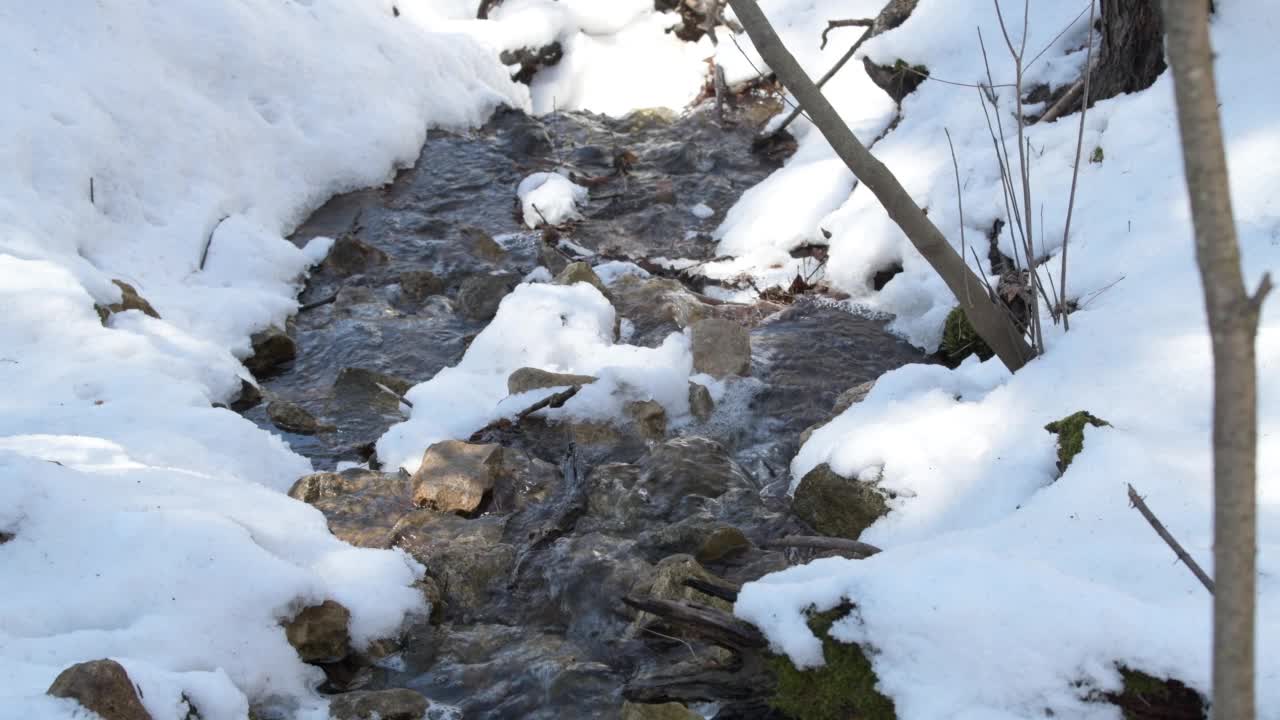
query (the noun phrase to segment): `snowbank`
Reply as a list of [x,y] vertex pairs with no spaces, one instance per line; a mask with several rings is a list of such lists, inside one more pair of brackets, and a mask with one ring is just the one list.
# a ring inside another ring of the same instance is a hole
[[[13,535],[0,549],[0,718],[71,718],[76,705],[42,696],[57,672],[76,662],[110,655],[126,665],[156,720],[186,717],[180,696],[189,697],[206,720],[244,718],[249,700],[290,706],[298,717],[328,715],[312,691],[319,671],[300,663],[278,624],[304,606],[330,597],[350,607],[356,644],[389,634],[423,601],[409,586],[422,568],[399,552],[356,550],[332,538],[320,513],[281,494],[310,465],[276,438],[212,403],[225,401],[239,389],[251,332],[280,321],[294,309],[297,282],[317,253],[300,251],[281,237],[331,193],[384,181],[395,167],[415,160],[429,124],[460,126],[481,122],[498,103],[527,107],[527,91],[513,85],[487,48],[460,36],[434,34],[393,16],[389,2],[178,1],[161,4],[76,0],[0,8],[0,60],[15,100],[0,117],[0,407],[0,532]],[[132,283],[163,319],[128,310],[101,323],[93,306],[120,300],[114,277]]]
[[403,8],[408,18],[425,26],[468,34],[494,51],[537,49],[559,41],[565,57],[555,66],[541,70],[530,85],[533,111],[540,114],[563,110],[586,110],[619,116],[637,108],[662,107],[681,110],[696,98],[707,75],[706,59],[715,53],[707,37],[696,43],[685,43],[666,30],[681,23],[677,13],[655,13],[653,0],[506,0],[490,12],[488,20],[475,20],[475,4],[434,0],[407,4]]
[[464,439],[495,419],[513,416],[552,391],[534,391],[508,397],[506,380],[513,371],[523,367],[597,377],[559,410],[545,411],[555,419],[611,420],[619,418],[627,400],[656,400],[673,420],[689,416],[687,383],[693,367],[688,338],[675,332],[657,349],[614,343],[615,310],[598,289],[582,282],[573,285],[523,284],[504,298],[494,319],[473,341],[459,364],[441,371],[433,378],[412,388],[406,396],[413,404],[411,418],[391,428],[377,443],[377,455],[389,466],[415,472],[427,447],[444,439]]
[[[826,461],[840,474],[874,480],[893,495],[890,513],[862,535],[886,552],[863,561],[823,560],[772,575],[745,587],[735,611],[763,628],[778,648],[806,666],[821,662],[821,648],[801,620],[804,607],[827,609],[848,597],[858,610],[832,634],[867,646],[883,692],[893,698],[900,718],[1115,717],[1115,708],[1083,701],[1089,690],[1119,688],[1118,663],[1209,692],[1209,597],[1127,502],[1125,486],[1131,482],[1200,564],[1211,568],[1210,400],[1211,360],[1191,235],[1170,80],[1166,73],[1149,91],[1102,102],[1087,115],[1084,156],[1101,147],[1103,161],[1083,164],[1071,238],[1068,295],[1081,301],[1068,333],[1052,332],[1048,353],[1011,377],[998,364],[969,361],[956,370],[912,365],[882,377],[868,398],[813,434],[792,465],[793,478]],[[1219,5],[1214,32],[1235,207],[1249,282],[1280,265],[1280,133],[1263,95],[1280,7]],[[959,250],[960,225],[945,127],[955,140],[969,242],[982,242],[994,219],[1003,215],[997,168],[975,89],[927,81],[903,103],[903,121],[874,148]],[[953,298],[861,187],[809,227],[810,238],[830,230],[829,280],[864,304],[896,314],[895,327],[922,347],[934,347]],[[1280,386],[1272,369],[1280,360],[1280,318],[1272,302],[1263,316],[1258,348],[1260,374],[1259,561],[1259,704],[1263,717],[1280,718],[1280,588],[1275,581],[1280,560]],[[990,0],[921,4],[908,23],[864,46],[875,61],[924,63],[936,77],[972,84],[984,73],[975,33],[957,31],[956,17],[983,28],[998,83],[1012,74]],[[806,167],[823,162],[825,143],[801,126],[801,153],[732,210],[721,229],[722,249],[766,258],[781,247],[776,233],[756,233],[746,217],[770,214],[769,199],[799,196]],[[1078,115],[1030,131],[1036,204],[1044,203],[1044,243],[1056,272]],[[1087,28],[1076,4],[1032,3],[1030,49],[1049,48],[1028,79],[1062,84],[1080,64]],[[821,20],[860,15],[850,4],[774,1],[765,6],[815,77],[827,68],[800,44],[816,45]],[[865,113],[885,100],[852,63],[831,92],[865,141],[874,133]],[[1053,437],[1044,424],[1084,409],[1113,425],[1085,430],[1085,449],[1058,478]],[[906,269],[877,294],[868,279],[892,259]],[[1021,28],[1020,4],[1004,3],[1012,27]],[[1010,109],[1013,95],[1004,88],[999,102]]]

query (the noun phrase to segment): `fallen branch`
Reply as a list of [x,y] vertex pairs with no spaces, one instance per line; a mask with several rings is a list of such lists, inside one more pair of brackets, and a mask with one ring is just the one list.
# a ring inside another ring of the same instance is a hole
[[849,554],[858,559],[867,557],[883,552],[879,547],[870,544],[848,539],[818,536],[791,536],[783,538],[764,542],[763,546],[767,548],[809,548],[836,551]]
[[834,29],[842,27],[860,27],[871,28],[875,22],[873,18],[862,18],[858,19],[833,20],[828,22],[827,28],[822,32],[821,39],[820,50],[825,48],[828,42],[828,34]]
[[1035,355],[1016,326],[992,298],[985,294],[980,280],[887,167],[871,154],[853,133],[784,45],[754,0],[729,0],[761,55],[804,109],[835,151],[859,180],[875,195],[890,217],[947,285],[975,330],[1011,372],[1019,370]]
[[414,407],[413,403],[406,398],[385,385],[375,381],[374,384],[377,388],[397,399],[401,403],[402,403],[411,409]]
[[652,597],[624,596],[623,603],[634,609],[655,615],[667,623],[709,642],[732,650],[753,649],[762,649],[768,646],[767,640],[754,625],[717,609],[695,603],[671,601]]
[[730,602],[736,602],[741,586],[726,580],[714,582],[695,577],[685,578],[684,585],[712,597]]
[[1156,532],[1175,553],[1178,559],[1183,562],[1212,595],[1215,590],[1214,582],[1192,557],[1188,554],[1148,507],[1143,499],[1130,483],[1128,487],[1128,496],[1132,506],[1138,510]]
[[558,408],[579,392],[581,386],[575,385],[563,391],[548,396],[534,403],[520,412],[513,419],[501,418],[497,419],[478,430],[469,438],[469,442],[478,442],[483,435],[491,431],[516,425],[533,413],[548,407]]
[[298,311],[299,313],[311,310],[336,302],[337,294],[333,294],[322,299],[301,305]]

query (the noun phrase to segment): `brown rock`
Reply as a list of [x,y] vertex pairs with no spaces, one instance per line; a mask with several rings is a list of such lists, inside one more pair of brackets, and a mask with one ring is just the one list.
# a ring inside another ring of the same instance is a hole
[[483,274],[470,276],[463,281],[458,293],[456,303],[459,312],[466,318],[473,321],[487,321],[494,317],[502,300],[519,281],[511,275],[491,275]]
[[695,372],[706,373],[717,378],[721,378],[733,375],[748,375],[750,371],[751,359],[750,339],[746,329],[736,323],[716,318],[708,318],[696,322],[691,326],[693,363]]
[[253,354],[243,363],[257,378],[266,375],[296,358],[296,345],[284,330],[273,326],[252,335],[251,340]]
[[403,297],[414,302],[419,302],[429,296],[443,293],[445,288],[445,282],[432,272],[427,270],[410,270],[399,273],[399,283]]
[[330,532],[343,541],[359,547],[386,547],[390,533],[398,520],[413,509],[408,476],[402,473],[388,473],[359,469],[348,469],[340,473],[324,472],[311,474],[299,479],[289,491],[290,496],[313,505],[325,515]]
[[597,378],[587,375],[556,373],[530,367],[524,367],[512,372],[507,381],[509,393],[514,395],[519,393],[537,389],[565,386],[579,386],[595,382]]
[[474,511],[480,506],[485,494],[493,489],[502,461],[502,447],[496,444],[473,444],[455,440],[447,440],[433,445],[426,450],[420,468],[412,475],[413,503],[420,507],[428,507],[439,511],[469,513]]
[[573,262],[565,267],[555,278],[553,282],[558,285],[571,285],[581,282],[585,282],[593,286],[606,296],[609,290],[587,262]]
[[471,226],[467,226],[460,229],[460,233],[469,245],[472,253],[483,259],[495,262],[501,261],[506,255],[506,250],[487,232],[479,228]]
[[355,691],[334,696],[330,703],[330,719],[335,720],[422,720],[430,704],[427,698],[416,692],[403,688],[376,691]]
[[661,404],[652,400],[627,402],[624,412],[632,421],[641,435],[647,439],[660,440],[666,436],[667,418],[665,410]]
[[236,398],[230,402],[230,409],[237,412],[244,412],[255,407],[262,402],[263,398],[262,392],[258,386],[242,378],[240,391]]
[[656,704],[648,704],[625,702],[622,709],[621,720],[701,720],[702,715],[696,713],[679,703],[675,702]]
[[688,396],[691,414],[699,421],[704,422],[708,420],[714,411],[714,402],[708,388],[698,383],[688,382]]
[[707,535],[695,556],[698,562],[703,563],[715,562],[751,547],[751,542],[740,529],[730,526],[724,526],[715,529]]
[[[509,575],[515,561],[515,547],[501,542],[505,519],[491,515],[470,519],[422,508],[405,515],[392,531],[390,546],[401,548],[427,567],[428,579],[434,581],[435,587],[423,586],[424,595],[433,602],[432,615],[438,619],[469,619],[488,603],[490,596]],[[438,598],[431,598],[432,591],[438,593]]]
[[74,699],[87,709],[97,714],[104,720],[151,720],[151,716],[143,706],[133,683],[122,666],[114,660],[101,659],[76,664],[62,671],[47,690],[47,694],[54,697]]
[[341,660],[351,653],[348,626],[351,614],[343,605],[331,600],[326,600],[320,605],[305,608],[284,626],[288,641],[297,651],[303,662],[312,663],[329,663]]
[[110,315],[130,310],[137,310],[151,317],[159,319],[159,314],[146,299],[141,296],[133,286],[119,279],[113,279],[112,282],[121,290],[122,301],[105,306],[101,305],[94,305],[103,324]]
[[387,254],[350,234],[337,238],[323,264],[325,268],[341,276],[347,276],[361,273],[374,266],[386,263],[388,259]]

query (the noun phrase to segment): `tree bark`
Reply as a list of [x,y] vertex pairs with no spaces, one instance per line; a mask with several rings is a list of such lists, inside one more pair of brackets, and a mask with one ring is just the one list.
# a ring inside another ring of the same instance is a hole
[[1214,519],[1213,699],[1211,716],[1216,720],[1249,720],[1255,717],[1254,664],[1256,553],[1256,390],[1255,343],[1261,303],[1271,285],[1267,276],[1252,297],[1245,289],[1230,197],[1209,34],[1209,13],[1205,3],[1186,0],[1164,0],[1164,15],[1195,239],[1197,261],[1200,269],[1214,361],[1213,431]]
[[783,44],[754,0],[730,0],[731,5],[762,57],[809,115],[815,125],[862,184],[869,188],[890,216],[929,264],[942,278],[957,299],[969,322],[1007,368],[1015,372],[1033,357],[1033,352],[1009,315],[991,298],[978,278],[887,168],[861,144]]
[[1090,104],[1122,94],[1135,92],[1148,88],[1166,68],[1163,41],[1163,24],[1158,6],[1160,0],[1100,0],[1102,39],[1098,60],[1091,77]]

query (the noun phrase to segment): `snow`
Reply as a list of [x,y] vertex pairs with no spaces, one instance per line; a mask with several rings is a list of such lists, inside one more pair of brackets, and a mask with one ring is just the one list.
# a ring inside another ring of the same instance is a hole
[[387,465],[415,472],[427,447],[445,439],[465,439],[495,419],[512,416],[552,392],[548,390],[507,396],[507,377],[518,368],[532,367],[553,372],[592,375],[599,380],[585,386],[560,409],[543,411],[550,420],[620,420],[627,401],[657,400],[673,420],[689,415],[687,384],[693,365],[687,337],[674,332],[656,349],[614,342],[615,310],[602,293],[586,282],[569,285],[521,284],[503,300],[494,319],[473,341],[460,362],[411,389],[405,397],[414,404],[411,418],[392,427],[377,443],[377,454]]
[[[1081,301],[1068,333],[1050,324],[1048,353],[1012,376],[997,363],[968,360],[956,370],[912,365],[882,376],[866,399],[814,433],[792,463],[793,484],[819,462],[892,492],[891,511],[860,538],[886,550],[867,560],[823,559],[746,584],[735,608],[800,665],[821,664],[821,646],[802,621],[805,608],[829,609],[847,598],[857,607],[831,634],[867,648],[880,683],[902,718],[1116,717],[1115,707],[1084,701],[1089,690],[1119,688],[1118,663],[1209,692],[1210,597],[1126,500],[1130,482],[1201,565],[1211,569],[1211,357],[1193,248],[1170,79],[1166,72],[1149,91],[1101,102],[1087,116],[1083,156],[1103,147],[1102,163],[1083,162],[1071,238],[1067,295]],[[730,210],[718,233],[722,250],[763,275],[791,244],[819,239],[831,248],[826,280],[867,308],[893,313],[895,329],[923,348],[936,348],[943,318],[956,301],[863,188],[802,204],[818,182],[847,186],[834,165],[824,177],[818,169],[833,158],[827,144],[800,119],[798,154]],[[1248,284],[1280,263],[1280,202],[1271,191],[1280,179],[1280,138],[1272,109],[1258,97],[1280,9],[1257,4],[1219,8],[1213,25],[1234,203]],[[903,103],[901,122],[873,149],[960,250],[956,187],[944,127],[955,141],[969,243],[981,243],[995,218],[1004,216],[997,167],[975,90],[927,81]],[[1280,589],[1275,580],[1280,560],[1280,388],[1273,370],[1280,360],[1280,319],[1271,303],[1264,313],[1259,336],[1259,577],[1258,678],[1260,717],[1280,718]],[[989,0],[921,4],[907,24],[867,43],[863,52],[882,64],[899,58],[928,66],[937,78],[973,83],[984,77],[976,33],[957,32],[955,17],[983,30],[998,83],[1013,74]],[[1079,114],[1031,131],[1034,203],[1044,205],[1043,247],[1056,278]],[[1028,48],[1049,47],[1027,82],[1068,83],[1082,63],[1086,24],[1075,4],[1032,2]],[[812,76],[824,72],[831,59],[814,51],[824,19],[875,14],[875,4],[775,0],[763,4]],[[864,143],[878,135],[895,113],[853,63],[828,90]],[[1085,430],[1085,448],[1059,478],[1053,437],[1044,424],[1084,409],[1112,424]],[[905,269],[877,293],[868,280],[893,260]],[[1004,3],[1011,27],[1021,28],[1020,4]],[[778,225],[776,207],[800,222]],[[1001,108],[1012,107],[1012,91],[1001,89]]]
[[714,210],[704,203],[700,202],[690,207],[690,213],[700,219],[710,219],[714,214]]
[[612,260],[594,266],[593,270],[606,286],[610,286],[619,279],[626,276],[633,276],[641,279],[652,277],[649,272],[633,262]]
[[552,172],[540,172],[525,177],[517,186],[517,196],[521,204],[524,223],[530,228],[536,228],[542,225],[558,225],[568,221],[582,218],[578,208],[587,202],[588,189],[575,183],[563,175]]
[[[295,309],[298,280],[328,251],[329,239],[297,249],[283,236],[332,193],[380,183],[416,159],[428,126],[474,126],[500,104],[528,107],[530,99],[486,48],[460,35],[436,33],[394,17],[389,2],[178,1],[161,4],[77,0],[0,7],[0,62],[15,98],[0,119],[0,385],[0,531],[14,535],[0,550],[0,718],[70,718],[77,705],[42,695],[56,674],[76,662],[112,656],[126,667],[156,720],[185,718],[184,693],[207,720],[242,719],[250,702],[288,707],[295,718],[327,717],[326,702],[313,693],[321,672],[300,662],[278,625],[304,606],[333,598],[350,608],[356,645],[395,634],[406,614],[424,609],[413,583],[423,568],[399,551],[354,549],[332,537],[320,512],[282,493],[312,466],[275,436],[212,404],[229,401],[240,388],[251,332],[282,322]],[[157,309],[161,320],[128,310],[101,323],[93,305],[120,301],[116,278],[129,282]]]

